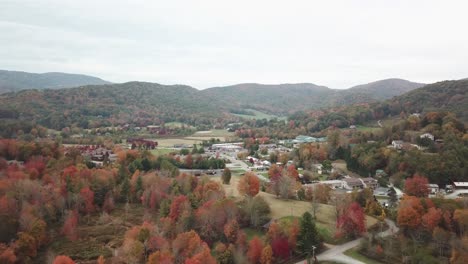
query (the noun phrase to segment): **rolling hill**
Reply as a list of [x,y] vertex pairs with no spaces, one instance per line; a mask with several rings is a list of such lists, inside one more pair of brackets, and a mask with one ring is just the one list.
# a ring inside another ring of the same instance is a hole
[[290,84],[268,85],[252,83],[247,83],[230,86],[210,88],[200,91],[203,95],[211,99],[212,101],[221,102],[226,106],[233,109],[244,108],[259,110],[265,112],[283,115],[296,111],[311,108],[327,107],[327,102],[322,100],[331,96],[336,92],[329,88],[308,83],[296,84]]
[[174,121],[178,121],[191,124],[196,123],[202,124],[207,123],[206,119],[212,119],[223,116],[213,104],[196,89],[188,86],[178,85],[167,86],[153,83],[134,82],[120,84],[92,85],[68,89],[25,90],[19,92],[0,95],[0,118],[26,120],[33,121],[50,128],[59,129],[73,125],[85,128],[101,125],[108,126],[112,124],[120,124],[131,123],[143,125]]
[[461,79],[463,80],[445,81],[427,85],[421,88],[413,90],[409,92],[389,100],[389,105],[398,105],[407,112],[418,112],[441,111],[447,111],[455,113],[460,118],[466,122],[468,122],[468,79]]
[[359,103],[368,103],[391,98],[422,86],[422,84],[399,79],[388,79],[353,87],[349,89],[334,89],[309,83],[287,84],[269,85],[250,83],[241,84],[230,86],[209,88],[201,91],[205,96],[210,98],[214,101],[224,101],[232,107],[238,107],[254,109],[271,113],[282,115],[286,115],[298,111],[331,107],[339,105],[347,105]]
[[86,85],[93,85],[108,84],[110,83],[99,78],[85,75],[54,72],[38,74],[39,73],[32,73],[17,71],[12,71],[0,70],[0,93],[13,92],[28,89],[55,89],[76,87]]
[[393,94],[386,92],[382,93],[379,87],[401,91],[410,87],[398,88],[402,82],[391,80],[384,80],[375,84],[354,88],[350,90],[338,90],[312,84],[283,84],[277,85],[243,84],[199,90],[189,86],[179,85],[165,85],[143,82],[131,82],[120,84],[90,85],[67,89],[24,90],[0,95],[0,119],[11,124],[18,121],[36,123],[51,128],[58,129],[75,126],[84,128],[132,123],[139,126],[177,121],[196,126],[205,126],[210,127],[216,124],[240,121],[240,116],[254,112],[259,112],[281,116],[287,116],[296,111],[359,104],[377,102],[377,98],[388,97]]
[[369,96],[374,99],[381,100],[389,99],[395,96],[401,95],[408,92],[421,87],[426,84],[411,82],[406,80],[394,78],[392,79],[387,79],[356,86],[349,88],[343,92],[348,95],[359,94],[365,94]]

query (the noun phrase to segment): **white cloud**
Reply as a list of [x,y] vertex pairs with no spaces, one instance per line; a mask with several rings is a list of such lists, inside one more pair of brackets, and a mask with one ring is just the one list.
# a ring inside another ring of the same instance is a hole
[[426,82],[467,77],[468,57],[465,11],[468,7],[466,1],[390,1],[376,0],[354,1],[138,1],[74,1],[43,0],[37,1],[2,1],[0,12],[0,68],[36,72],[59,71],[89,74],[117,82],[137,80],[165,83],[182,83],[201,88],[245,82],[278,83],[295,82],[311,82],[335,88],[343,88],[384,78],[399,77],[415,81]]

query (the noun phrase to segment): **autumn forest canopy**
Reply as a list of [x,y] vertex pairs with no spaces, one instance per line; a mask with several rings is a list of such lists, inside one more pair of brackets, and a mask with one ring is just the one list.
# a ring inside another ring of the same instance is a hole
[[[382,263],[464,263],[468,257],[468,198],[463,186],[468,180],[468,80],[446,81],[426,85],[398,79],[388,79],[343,90],[336,90],[312,84],[285,84],[277,85],[243,84],[199,90],[189,86],[136,82],[114,84],[89,76],[35,75],[0,71],[0,88],[9,87],[0,97],[0,263],[186,263],[250,263],[254,264],[297,263],[317,256],[319,261],[339,261],[329,255],[358,256]],[[347,246],[350,241],[357,241],[355,245],[338,254],[326,254],[339,245]]]

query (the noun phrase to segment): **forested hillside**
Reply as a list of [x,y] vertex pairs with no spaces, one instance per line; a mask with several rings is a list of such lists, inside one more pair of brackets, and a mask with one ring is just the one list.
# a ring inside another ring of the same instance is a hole
[[60,129],[74,125],[83,128],[131,123],[144,125],[153,124],[169,121],[179,121],[189,123],[203,124],[222,116],[211,102],[200,94],[196,89],[186,86],[177,85],[173,86],[168,86],[151,83],[131,82],[130,83],[94,86],[88,86],[71,89],[48,90],[29,90],[7,94],[0,96],[0,117],[4,119],[14,119],[34,121],[49,128]]
[[84,75],[55,72],[45,73],[41,74],[15,71],[0,70],[0,93],[13,92],[28,89],[54,89],[76,87],[86,85],[91,85],[110,84],[108,82],[96,77]]
[[231,86],[210,88],[202,91],[202,93],[216,101],[223,101],[235,107],[251,108],[276,114],[290,114],[297,111],[325,108],[338,106],[364,103],[368,103],[391,98],[422,86],[424,84],[410,82],[405,80],[397,79],[387,79],[342,90],[329,88],[308,83],[269,85],[250,83],[240,84]]
[[295,127],[303,127],[310,132],[318,132],[331,126],[343,128],[351,125],[364,124],[370,121],[376,122],[379,120],[398,116],[405,118],[412,114],[432,112],[451,112],[464,123],[468,122],[468,100],[467,96],[468,88],[468,80],[464,80],[439,82],[425,86],[385,101],[372,103],[338,107],[332,108],[322,111],[311,111],[295,113],[289,117],[290,121],[295,123]]
[[468,99],[467,95],[468,91],[468,79],[462,79],[464,80],[452,81],[444,81],[428,85],[423,88],[415,90],[390,100],[389,104],[391,105],[396,104],[402,107],[403,110],[409,112],[447,111],[455,113],[458,116],[465,121],[468,121]]
[[370,96],[375,99],[382,100],[391,98],[395,96],[401,95],[408,92],[421,87],[426,84],[411,82],[406,80],[393,78],[395,79],[390,79],[382,80],[361,85],[355,86],[346,90],[344,93],[348,95],[366,94]]
[[[72,126],[86,128],[116,125],[130,123],[140,126],[176,121],[193,125],[198,127],[219,125],[239,121],[239,117],[232,114],[248,114],[248,109],[252,109],[284,116],[300,111],[314,111],[303,114],[293,114],[290,119],[303,124],[310,131],[319,131],[331,125],[342,127],[399,114],[403,112],[408,113],[438,110],[451,111],[466,121],[468,117],[466,93],[468,85],[468,80],[442,82],[432,84],[384,102],[378,102],[374,97],[383,97],[390,96],[389,92],[384,93],[373,84],[348,90],[333,90],[326,87],[309,84],[293,84],[273,85],[243,84],[234,86],[214,88],[201,91],[188,86],[178,85],[167,86],[153,83],[135,82],[120,84],[94,85],[68,89],[28,90],[0,95],[0,117],[7,128],[13,127],[22,122],[33,122],[49,128],[58,129]],[[380,82],[381,87],[397,91],[402,91],[413,85],[405,81],[388,80]],[[402,81],[401,89],[396,89]]]

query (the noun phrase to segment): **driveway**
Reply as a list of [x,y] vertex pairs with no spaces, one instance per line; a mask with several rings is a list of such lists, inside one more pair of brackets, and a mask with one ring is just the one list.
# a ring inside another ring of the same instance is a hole
[[[347,264],[366,264],[362,262],[345,255],[344,256],[344,252],[350,249],[358,247],[363,238],[359,238],[352,241],[339,245],[334,246],[318,255],[317,256],[317,261],[334,261]],[[385,221],[389,227],[388,229],[378,234],[379,237],[383,237],[391,235],[395,233],[399,230],[395,223],[389,219],[385,219]],[[301,264],[306,263],[305,259],[304,261],[299,262],[296,264]]]

